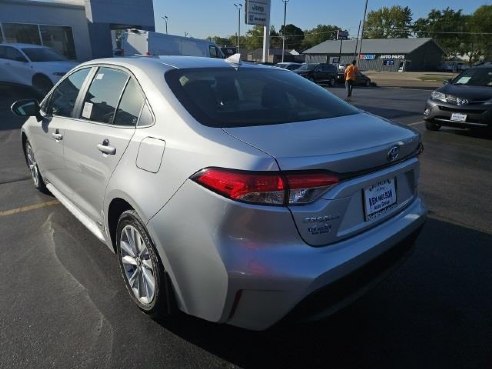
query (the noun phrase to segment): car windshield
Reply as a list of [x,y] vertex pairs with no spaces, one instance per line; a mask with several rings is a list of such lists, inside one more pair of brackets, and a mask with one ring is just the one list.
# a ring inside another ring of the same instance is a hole
[[48,48],[22,48],[22,50],[28,57],[32,62],[44,62],[59,61],[63,61],[67,60],[65,57],[59,54],[55,50]]
[[492,87],[492,68],[472,68],[464,71],[453,80],[451,84],[458,85],[483,86]]
[[238,68],[202,68],[200,69],[182,69],[168,71],[165,76],[167,83],[178,99],[191,115],[199,122],[207,126],[224,128],[287,123],[331,118],[359,113],[359,110],[339,99],[324,89],[293,73],[276,69]]
[[303,64],[296,70],[300,71],[305,70],[309,70],[309,71],[314,69],[317,65],[317,64],[310,63],[308,64]]

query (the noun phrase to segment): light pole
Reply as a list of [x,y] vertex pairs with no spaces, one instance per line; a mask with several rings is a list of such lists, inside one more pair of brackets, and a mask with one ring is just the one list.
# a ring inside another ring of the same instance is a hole
[[165,26],[166,34],[168,34],[168,17],[166,16],[162,17],[161,17],[165,22]]
[[288,4],[289,0],[282,0],[284,4],[284,20],[283,24],[282,41],[282,52],[281,61],[284,62],[285,44],[285,40],[286,16],[287,2]]
[[235,2],[234,6],[238,9],[238,25],[237,42],[237,51],[239,54],[240,40],[240,16],[242,4],[238,3],[237,5]]

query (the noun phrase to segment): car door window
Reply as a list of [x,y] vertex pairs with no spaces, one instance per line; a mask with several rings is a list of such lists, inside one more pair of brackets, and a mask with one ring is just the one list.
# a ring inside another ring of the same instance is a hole
[[116,113],[114,120],[114,125],[131,126],[135,127],[138,121],[145,99],[145,97],[138,84],[134,78],[130,78],[126,86]]
[[66,117],[71,117],[79,92],[83,84],[91,69],[90,67],[76,71],[62,81],[54,90],[50,96],[46,99],[41,107],[42,110],[48,114]]
[[112,124],[120,98],[122,92],[129,78],[128,74],[122,70],[102,67],[97,72],[88,90],[84,100],[81,114],[81,118],[101,123]]
[[7,47],[6,50],[6,58],[10,60],[21,62],[28,62],[26,58],[23,56],[21,52],[16,49],[12,47]]
[[0,46],[0,59],[6,59],[7,57],[6,52],[7,47],[3,46]]

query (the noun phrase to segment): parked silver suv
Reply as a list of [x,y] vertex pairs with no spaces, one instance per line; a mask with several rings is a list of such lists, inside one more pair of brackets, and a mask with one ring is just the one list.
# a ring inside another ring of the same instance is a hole
[[360,111],[320,87],[287,70],[226,60],[186,57],[140,58],[97,60],[80,65],[59,82],[39,106],[35,100],[16,101],[11,109],[19,115],[32,116],[22,127],[22,143],[35,186],[56,196],[87,228],[116,253],[129,294],[138,307],[151,315],[170,315],[176,307],[186,313],[208,320],[256,330],[266,329],[288,315],[319,318],[338,309],[380,279],[408,253],[426,217],[426,209],[418,195],[420,136],[413,130]]

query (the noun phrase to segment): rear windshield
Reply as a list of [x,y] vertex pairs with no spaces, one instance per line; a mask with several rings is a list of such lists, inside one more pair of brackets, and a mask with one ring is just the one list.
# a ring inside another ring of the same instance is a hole
[[62,61],[67,60],[65,57],[59,54],[55,51],[51,49],[47,48],[23,48],[24,53],[27,55],[32,62],[43,62],[58,61]]
[[492,87],[492,68],[472,68],[464,71],[451,82],[456,85],[482,86]]
[[287,123],[313,120],[357,114],[358,110],[334,96],[323,88],[291,72],[278,69],[228,68],[173,69],[165,74],[166,81],[180,102],[196,120],[207,126],[224,128]]

